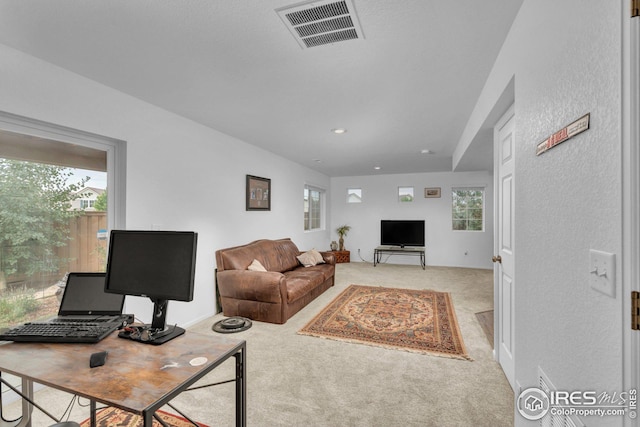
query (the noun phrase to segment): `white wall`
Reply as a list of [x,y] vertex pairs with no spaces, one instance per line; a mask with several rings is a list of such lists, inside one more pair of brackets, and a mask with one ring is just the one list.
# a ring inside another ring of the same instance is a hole
[[[345,248],[351,251],[351,261],[358,262],[363,260],[372,262],[374,248],[380,244],[380,219],[424,219],[426,231],[426,264],[434,266],[451,266],[481,268],[492,268],[491,258],[493,249],[493,176],[487,172],[462,172],[458,173],[430,173],[339,177],[331,179],[331,240],[339,240],[334,228],[346,223],[352,227],[345,240]],[[485,186],[485,230],[481,232],[452,231],[452,207],[451,188],[462,186]],[[398,198],[398,190],[400,186],[414,187],[414,201],[399,203]],[[362,188],[362,203],[347,203],[347,188]],[[400,264],[415,264],[420,261],[415,257],[394,255],[386,262]],[[424,187],[441,187],[441,198],[424,198]]]
[[[516,146],[515,197],[515,359],[516,381],[524,388],[537,385],[537,368],[541,367],[554,385],[562,390],[622,391],[622,324],[624,304],[619,274],[616,295],[614,299],[590,289],[589,249],[595,249],[617,254],[619,272],[622,246],[621,141],[621,35],[623,10],[621,1],[577,0],[525,0],[468,124],[459,146],[464,147],[479,129],[511,78],[515,76]],[[540,156],[535,155],[536,144],[586,113],[591,113],[591,125],[589,130]],[[587,425],[622,425],[623,417],[605,417],[595,421],[591,418],[583,420]],[[516,411],[516,425],[528,425]]]
[[[127,145],[127,200],[126,227],[133,229],[150,229],[154,226],[172,230],[192,230],[199,233],[194,302],[172,302],[168,312],[168,322],[188,325],[214,313],[214,286],[215,250],[261,238],[291,237],[301,250],[324,246],[329,237],[328,231],[303,233],[303,189],[306,182],[330,190],[328,177],[186,119],[7,47],[0,44],[0,110],[126,141]],[[272,208],[271,212],[245,211],[245,174],[270,178],[272,186]],[[127,298],[127,310],[149,322],[152,305],[142,298]]]

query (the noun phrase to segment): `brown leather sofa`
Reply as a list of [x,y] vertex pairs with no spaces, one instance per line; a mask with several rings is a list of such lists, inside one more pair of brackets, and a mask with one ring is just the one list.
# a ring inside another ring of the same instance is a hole
[[[334,285],[335,259],[331,252],[320,252],[324,263],[306,267],[301,264],[297,257],[302,254],[294,243],[288,238],[276,240],[258,240],[242,246],[216,250],[217,274],[217,284],[224,316],[239,316],[260,321],[282,324],[330,287]],[[247,269],[254,261],[258,261],[268,271],[251,271]]]

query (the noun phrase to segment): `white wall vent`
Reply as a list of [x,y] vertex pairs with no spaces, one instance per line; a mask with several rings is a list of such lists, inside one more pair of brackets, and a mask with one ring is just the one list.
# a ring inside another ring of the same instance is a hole
[[[540,427],[585,427],[585,424],[576,416],[558,414],[549,412],[540,420]],[[542,369],[538,365],[538,388],[543,390],[548,396],[550,391],[557,391]]]
[[364,37],[352,0],[330,1],[309,1],[277,9],[275,10],[301,47],[306,48],[355,39],[363,39]]

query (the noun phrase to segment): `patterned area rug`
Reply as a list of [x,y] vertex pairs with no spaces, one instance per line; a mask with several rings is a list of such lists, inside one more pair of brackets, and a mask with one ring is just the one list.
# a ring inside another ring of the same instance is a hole
[[[117,408],[109,407],[98,411],[96,418],[96,425],[99,427],[139,427],[143,425],[142,417]],[[193,427],[192,423],[182,417],[162,411],[156,411],[156,414],[168,425],[172,427]],[[81,423],[81,427],[89,427],[90,423],[90,418]],[[155,418],[153,421],[153,427],[164,427]],[[199,423],[197,424],[202,427],[208,427],[205,424]]]
[[356,285],[351,285],[339,295],[310,322],[298,332],[300,334],[358,343],[452,358],[471,360],[466,352],[449,293],[426,290],[414,290]]

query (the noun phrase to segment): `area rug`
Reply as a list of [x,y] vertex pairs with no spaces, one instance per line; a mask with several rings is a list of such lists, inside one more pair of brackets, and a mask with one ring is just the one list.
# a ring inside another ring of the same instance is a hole
[[395,349],[452,358],[471,360],[466,351],[457,322],[456,316],[449,293],[426,290],[415,290],[357,285],[350,285],[301,330],[299,334]]
[[[109,407],[99,411],[96,416],[96,425],[99,427],[139,427],[143,425],[142,417],[126,411],[117,408]],[[193,427],[193,424],[184,418],[179,416],[162,411],[156,411],[156,414],[168,425],[172,427]],[[80,423],[81,427],[90,427],[90,418]],[[155,418],[153,421],[153,427],[164,427]],[[197,423],[201,427],[207,427],[207,424]]]

